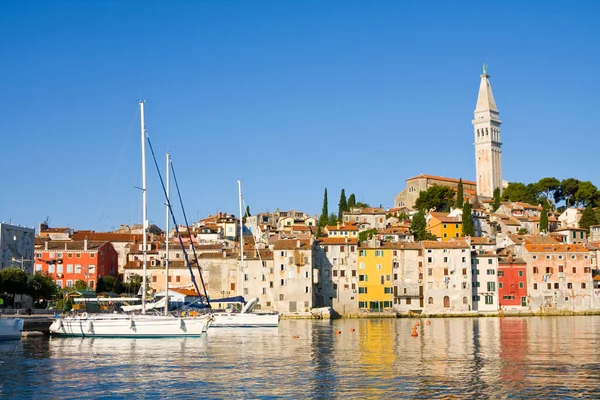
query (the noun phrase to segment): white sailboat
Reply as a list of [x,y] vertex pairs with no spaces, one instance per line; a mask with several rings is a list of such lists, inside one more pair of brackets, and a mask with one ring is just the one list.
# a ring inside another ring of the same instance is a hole
[[[146,177],[146,133],[144,119],[144,102],[140,102],[142,158],[142,185],[143,221],[143,269],[141,314],[132,315],[122,314],[89,314],[85,313],[81,315],[56,319],[49,329],[51,334],[67,336],[90,337],[160,337],[199,336],[207,330],[213,320],[212,315],[203,315],[192,317],[177,317],[170,315],[146,315],[147,308],[146,299],[147,237],[146,233],[148,226],[147,214]],[[153,303],[154,308],[158,308],[164,305]]]
[[[213,314],[214,320],[211,326],[216,327],[277,327],[279,324],[279,314],[275,312],[273,313],[254,313],[253,310],[259,300],[258,298],[251,298],[245,305],[239,313],[222,312]],[[240,251],[241,273],[241,291],[243,296],[244,291],[243,287],[244,277],[244,248],[243,233],[242,210],[242,202],[241,181],[238,180],[239,202],[240,218],[239,216],[240,226]]]
[[19,318],[0,318],[0,340],[20,339],[22,334],[23,326],[23,320]]

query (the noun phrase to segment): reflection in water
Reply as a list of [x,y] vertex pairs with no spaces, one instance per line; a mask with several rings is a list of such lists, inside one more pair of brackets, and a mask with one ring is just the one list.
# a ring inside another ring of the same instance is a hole
[[417,338],[410,335],[415,319],[353,319],[333,321],[282,321],[279,328],[249,329],[214,329],[202,338],[147,339],[24,338],[22,342],[0,342],[0,398],[94,398],[112,396],[116,398],[372,398],[528,398],[600,397],[597,378],[600,374],[599,348],[600,316],[581,317],[432,319],[429,326],[421,319]]

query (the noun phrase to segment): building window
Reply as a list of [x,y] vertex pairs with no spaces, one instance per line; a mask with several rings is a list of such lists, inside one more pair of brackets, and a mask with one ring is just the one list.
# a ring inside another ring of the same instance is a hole
[[384,290],[384,294],[392,294],[393,292],[392,288],[390,287],[385,287]]
[[547,283],[547,289],[552,289],[552,284],[551,283]]
[[567,283],[567,287],[568,289],[572,289],[572,283]]
[[533,289],[536,290],[538,289],[538,284],[536,283],[533,284]]
[[367,275],[359,275],[359,281],[362,282],[366,282],[367,280]]
[[499,270],[497,275],[499,276],[497,277],[503,277],[504,275],[504,271]]
[[428,299],[428,304],[433,304],[433,299],[434,298],[430,297]]
[[284,294],[279,294],[279,301],[284,301],[285,297]]
[[448,257],[443,257],[443,261],[444,263],[448,263],[449,259]]
[[493,300],[493,296],[489,295],[486,295],[485,298],[485,304],[486,304],[490,305],[494,303]]
[[554,285],[554,289],[559,289],[559,283],[555,283]]
[[524,282],[519,282],[519,288],[522,288],[520,289],[524,288]]
[[523,276],[523,271],[521,270],[518,271],[518,276],[521,277]]
[[498,286],[500,290],[501,289],[503,288],[503,283],[501,282],[500,281]]
[[359,287],[359,294],[367,294],[367,288],[365,287]]
[[406,298],[406,305],[411,305],[411,298]]
[[491,292],[495,291],[495,282],[487,282],[487,289],[490,293]]
[[538,267],[533,267],[533,272],[534,274],[538,274],[539,270],[538,271]]
[[586,289],[586,283],[581,283],[581,287],[582,289]]
[[493,269],[487,269],[487,275],[495,275],[495,270]]
[[448,268],[444,268],[444,275],[447,276],[448,274]]
[[153,276],[152,278],[152,282],[157,282],[157,276]]
[[427,260],[428,263],[433,263],[433,257],[428,257]]

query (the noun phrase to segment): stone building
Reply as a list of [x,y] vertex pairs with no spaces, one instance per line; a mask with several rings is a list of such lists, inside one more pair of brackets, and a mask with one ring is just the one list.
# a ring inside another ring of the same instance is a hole
[[[446,186],[455,189],[458,187],[459,179],[422,174],[406,180],[406,188],[394,197],[394,207],[400,207],[409,209],[413,209],[415,203],[419,196],[420,192],[425,191],[433,186]],[[471,196],[476,194],[477,187],[475,182],[463,180],[463,192],[465,196]]]
[[0,270],[11,267],[17,267],[22,269],[30,275],[33,271],[35,233],[34,229],[3,223],[0,223]]

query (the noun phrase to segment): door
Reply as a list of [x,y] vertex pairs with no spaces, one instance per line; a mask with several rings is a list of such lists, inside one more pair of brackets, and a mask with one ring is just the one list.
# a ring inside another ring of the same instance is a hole
[[444,308],[450,308],[450,301],[449,296],[445,296],[443,300],[444,306]]

